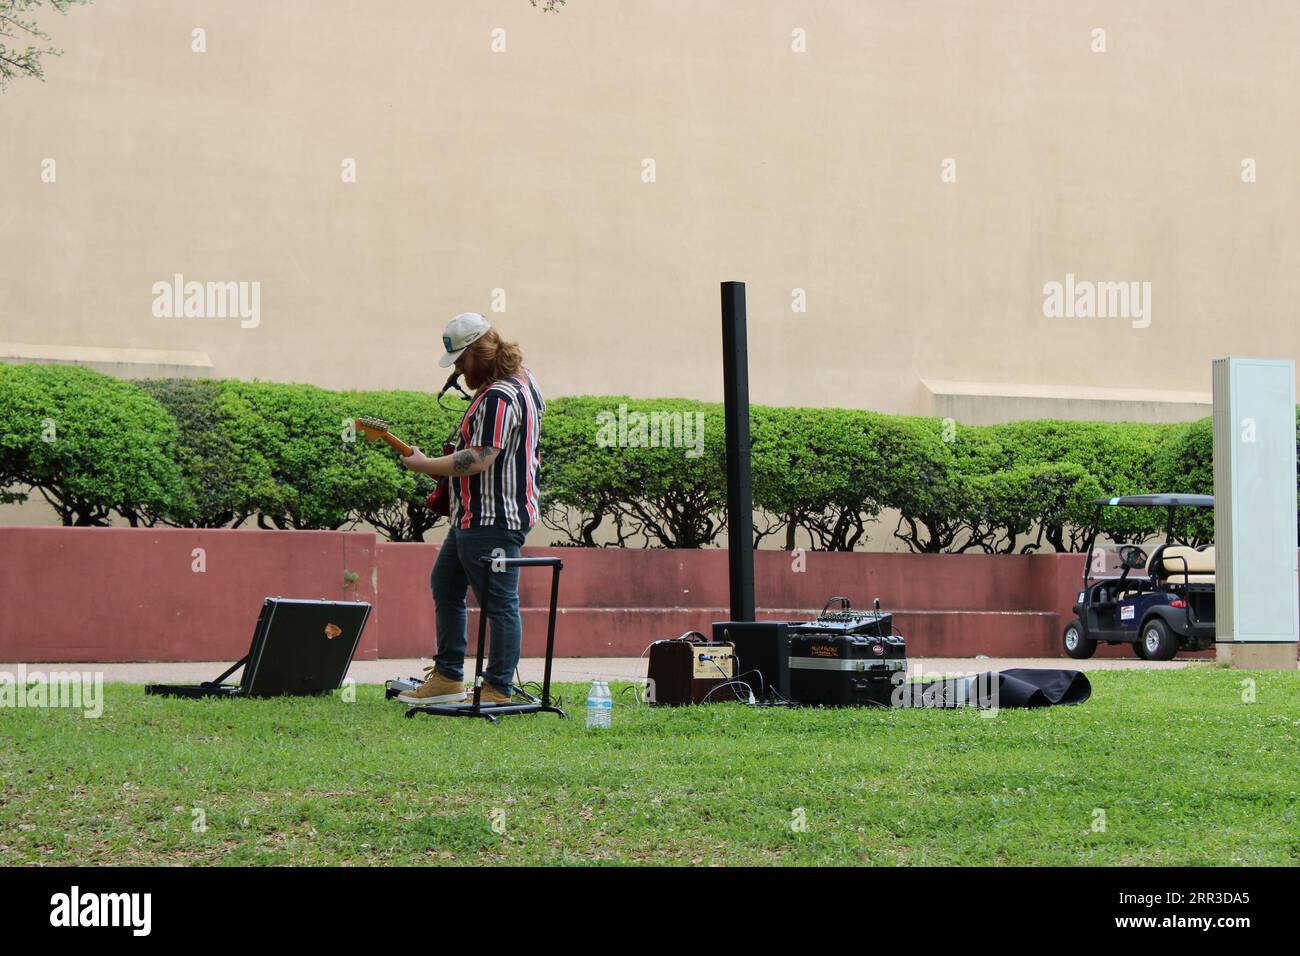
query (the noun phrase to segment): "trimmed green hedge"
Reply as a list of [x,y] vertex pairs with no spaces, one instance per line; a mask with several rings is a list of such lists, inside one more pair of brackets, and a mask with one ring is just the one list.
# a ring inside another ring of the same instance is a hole
[[[464,404],[448,399],[442,408],[428,392],[335,392],[312,386],[230,380],[162,380],[128,382],[69,366],[0,365],[0,502],[39,493],[57,509],[65,524],[107,524],[114,512],[136,525],[337,529],[365,521],[393,540],[420,540],[437,522],[423,505],[433,481],[405,470],[388,447],[351,436],[348,424],[359,414],[386,418],[396,434],[433,455],[455,427]],[[756,540],[769,539],[789,548],[806,539],[822,550],[849,550],[889,533],[915,552],[1079,550],[1090,531],[1095,497],[1161,491],[1212,492],[1211,422],[1170,425],[1035,420],[979,428],[945,420],[850,410],[754,406],[751,419]],[[716,543],[726,527],[723,407],[689,400],[582,396],[550,400],[542,436],[542,519],[562,544],[700,547]],[[1119,540],[1136,540],[1159,530],[1163,515],[1138,509],[1106,509],[1101,530]],[[1212,517],[1201,515],[1188,534],[1201,541],[1212,537]]]
[[0,364],[0,486],[7,500],[22,500],[35,491],[47,500],[67,525],[104,525],[114,510],[136,524],[146,515],[164,510],[184,495],[180,465],[173,453],[178,441],[177,423],[157,401],[132,384],[77,367]]

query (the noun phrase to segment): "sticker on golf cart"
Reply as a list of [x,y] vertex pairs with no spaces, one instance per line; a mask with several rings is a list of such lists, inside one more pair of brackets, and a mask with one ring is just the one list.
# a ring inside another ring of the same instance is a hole
[[1134,619],[1135,611],[1135,605],[1121,605],[1120,610],[1120,619],[1123,621],[1130,621]]

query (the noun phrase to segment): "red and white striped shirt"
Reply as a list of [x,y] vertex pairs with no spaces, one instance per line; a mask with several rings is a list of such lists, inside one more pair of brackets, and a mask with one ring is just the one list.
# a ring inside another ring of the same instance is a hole
[[536,380],[528,369],[522,368],[514,376],[493,382],[474,397],[461,422],[454,451],[483,446],[501,449],[491,466],[479,474],[452,478],[450,520],[453,527],[464,528],[492,525],[527,531],[538,521],[538,472],[540,464],[539,437],[545,403]]

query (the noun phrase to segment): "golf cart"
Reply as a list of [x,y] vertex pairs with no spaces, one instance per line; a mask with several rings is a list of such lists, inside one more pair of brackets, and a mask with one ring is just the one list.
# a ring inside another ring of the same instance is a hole
[[1181,508],[1213,509],[1214,496],[1189,494],[1153,494],[1097,499],[1094,529],[1100,527],[1102,509],[1109,506],[1168,509],[1164,544],[1123,544],[1095,548],[1098,531],[1092,531],[1085,553],[1083,585],[1072,611],[1077,615],[1063,630],[1063,643],[1066,654],[1075,659],[1091,658],[1098,643],[1132,644],[1138,657],[1148,660],[1170,660],[1180,650],[1205,650],[1215,642],[1215,573],[1213,544],[1199,549],[1175,543],[1175,515]]

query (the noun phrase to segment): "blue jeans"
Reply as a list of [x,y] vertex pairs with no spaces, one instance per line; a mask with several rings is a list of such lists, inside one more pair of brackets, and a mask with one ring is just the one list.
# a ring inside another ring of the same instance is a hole
[[464,662],[467,646],[467,590],[471,585],[482,608],[486,589],[491,638],[488,665],[484,674],[485,680],[503,693],[510,694],[521,648],[522,632],[518,594],[519,567],[509,567],[495,570],[480,561],[482,557],[519,557],[526,532],[498,526],[451,528],[440,549],[431,573],[431,587],[435,604],[437,645],[435,665],[440,674],[455,680],[464,680]]

